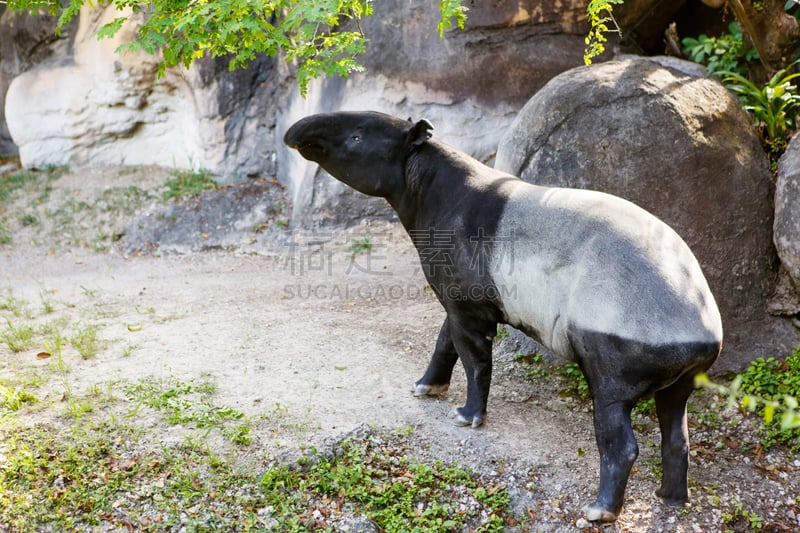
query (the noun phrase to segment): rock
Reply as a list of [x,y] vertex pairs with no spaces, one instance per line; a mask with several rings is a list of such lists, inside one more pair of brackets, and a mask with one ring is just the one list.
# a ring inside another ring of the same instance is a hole
[[773,230],[774,243],[781,261],[786,268],[796,288],[800,293],[800,141],[796,135],[789,144],[779,163],[775,195],[775,216]]
[[4,98],[11,80],[22,72],[37,64],[56,56],[63,56],[67,54],[67,50],[77,25],[75,21],[65,25],[60,35],[56,35],[57,17],[45,15],[32,15],[25,12],[17,13],[7,10],[5,4],[0,4],[0,155],[14,155],[18,153],[17,145],[12,140],[5,121]]
[[[125,230],[120,242],[120,249],[127,255],[148,252],[173,252],[182,253],[214,249],[245,249],[255,246],[257,240],[267,232],[280,231],[280,221],[285,220],[287,208],[282,186],[276,182],[260,179],[250,179],[244,182],[204,192],[193,198],[161,208],[134,221]],[[265,237],[263,246],[269,247],[272,237]]]
[[739,370],[755,357],[786,354],[800,342],[800,336],[790,322],[767,314],[767,302],[777,279],[777,259],[772,243],[771,179],[766,157],[744,111],[734,97],[693,64],[672,58],[628,58],[575,69],[555,77],[527,103],[499,145],[495,166],[533,183],[601,190],[624,197],[659,216],[679,232],[698,257],[720,308],[725,332],[723,353],[713,370],[717,372]]

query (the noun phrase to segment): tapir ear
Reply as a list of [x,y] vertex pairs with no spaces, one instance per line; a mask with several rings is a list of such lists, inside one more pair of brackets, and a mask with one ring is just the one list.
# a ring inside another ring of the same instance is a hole
[[408,143],[414,146],[420,146],[429,140],[432,136],[433,125],[427,119],[421,119],[410,128],[408,135]]

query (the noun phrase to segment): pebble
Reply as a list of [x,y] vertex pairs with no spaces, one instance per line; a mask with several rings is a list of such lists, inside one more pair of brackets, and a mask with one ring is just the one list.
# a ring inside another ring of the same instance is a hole
[[575,524],[578,529],[587,529],[591,527],[591,523],[585,519],[583,518],[579,518],[576,522]]

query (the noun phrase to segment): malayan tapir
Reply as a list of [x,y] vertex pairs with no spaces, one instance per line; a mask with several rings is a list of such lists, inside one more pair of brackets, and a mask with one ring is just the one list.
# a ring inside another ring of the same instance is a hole
[[638,452],[629,414],[637,400],[653,393],[662,436],[663,477],[657,494],[667,503],[677,505],[687,501],[688,439],[685,405],[694,387],[694,377],[712,366],[722,347],[721,316],[696,258],[676,232],[653,215],[621,198],[595,191],[537,186],[486,166],[466,154],[432,138],[432,125],[426,120],[411,122],[375,112],[339,112],[306,117],[288,128],[284,142],[346,184],[363,193],[387,199],[417,247],[425,276],[447,313],[428,368],[412,389],[416,396],[439,395],[448,388],[456,360],[461,360],[467,376],[467,400],[452,413],[458,424],[477,427],[485,421],[492,370],[491,350],[498,323],[510,324],[541,342],[556,354],[579,364],[591,389],[595,435],[600,455],[600,479],[597,499],[584,509],[587,520],[614,521],[621,509],[628,477]]

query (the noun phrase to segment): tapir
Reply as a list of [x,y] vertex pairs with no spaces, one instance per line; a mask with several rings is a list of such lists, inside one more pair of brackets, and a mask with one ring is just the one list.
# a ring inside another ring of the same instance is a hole
[[722,348],[722,325],[718,308],[696,258],[678,234],[655,216],[625,199],[595,191],[537,186],[489,167],[432,137],[433,126],[426,119],[413,122],[374,112],[336,112],[305,117],[289,127],[283,142],[345,184],[365,194],[387,199],[418,250],[425,277],[447,313],[426,372],[411,388],[416,396],[438,395],[447,390],[455,364],[459,359],[467,373],[467,402],[452,413],[457,424],[478,427],[485,421],[492,371],[492,345],[498,324],[509,324],[537,340],[561,357],[580,365],[592,395],[594,429],[600,457],[600,479],[597,499],[582,510],[589,521],[614,521],[621,510],[628,477],[639,451],[629,415],[638,399],[653,394],[662,437],[661,448],[663,475],[657,494],[668,504],[679,505],[688,501],[688,436],[685,405],[694,387],[694,377],[711,366]]

